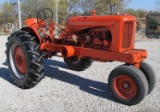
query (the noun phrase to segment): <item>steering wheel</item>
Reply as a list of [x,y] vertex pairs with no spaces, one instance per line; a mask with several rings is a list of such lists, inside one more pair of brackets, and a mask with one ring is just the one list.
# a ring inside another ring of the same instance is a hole
[[40,10],[37,15],[37,23],[41,26],[47,25],[45,26],[49,25],[49,27],[52,23],[53,15],[53,11],[51,9],[47,8]]
[[51,9],[47,8],[40,10],[37,15],[37,22],[39,25],[40,33],[41,31],[43,35],[47,38],[51,38],[53,42],[54,38],[54,34],[55,24],[52,20],[53,18],[53,13]]

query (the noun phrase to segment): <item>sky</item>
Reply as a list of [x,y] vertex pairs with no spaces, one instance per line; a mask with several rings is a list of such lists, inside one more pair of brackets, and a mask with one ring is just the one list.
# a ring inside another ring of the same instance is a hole
[[152,11],[156,10],[156,6],[155,2],[159,0],[132,0],[132,1],[128,3],[128,7],[126,8],[140,9],[144,9],[148,11],[152,10],[150,11]]
[[[133,0],[130,2],[129,3],[127,8],[140,9],[144,9],[148,11],[152,10],[152,11],[156,10],[156,6],[155,1],[160,1],[158,0]],[[6,0],[0,0],[0,3],[4,2]]]

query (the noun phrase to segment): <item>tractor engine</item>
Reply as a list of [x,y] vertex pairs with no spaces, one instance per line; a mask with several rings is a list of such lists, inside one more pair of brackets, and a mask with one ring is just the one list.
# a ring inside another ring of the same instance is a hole
[[112,40],[111,37],[111,33],[105,28],[92,28],[86,31],[88,32],[85,33],[80,33],[78,36],[77,43],[82,44],[83,44],[84,47],[98,49],[102,49],[106,50],[110,47],[111,41]]
[[[66,23],[65,28],[66,29],[61,32],[59,39],[63,41],[64,43],[61,44],[73,45],[81,47],[97,49],[106,50],[111,51],[122,52],[130,50],[134,48],[134,42],[136,23],[136,19],[134,16],[128,15],[113,15],[99,16],[94,15],[90,16],[81,16],[69,18]],[[70,44],[74,42],[76,43],[74,44]]]
[[81,31],[76,33],[73,35],[69,35],[65,32],[61,33],[61,35],[59,39],[62,40],[63,44],[80,46],[87,48],[99,49],[104,50],[108,50],[109,46],[110,47],[112,39],[111,33],[107,28],[103,27],[99,28],[92,28],[84,30]]

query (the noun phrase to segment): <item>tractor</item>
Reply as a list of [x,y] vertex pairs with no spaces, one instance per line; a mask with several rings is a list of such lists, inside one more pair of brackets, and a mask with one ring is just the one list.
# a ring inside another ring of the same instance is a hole
[[[27,89],[32,88],[39,83],[42,79],[44,75],[44,58],[50,58],[58,53],[59,53],[64,60],[64,62],[68,65],[70,69],[77,71],[83,71],[90,67],[93,61],[108,62],[118,61],[119,62],[123,62],[124,64],[119,66],[112,70],[109,76],[108,81],[108,85],[111,93],[114,99],[123,104],[128,105],[135,105],[139,103],[149,94],[153,91],[155,84],[155,80],[156,76],[154,71],[150,65],[144,61],[147,57],[147,51],[142,49],[134,49],[136,25],[136,19],[134,16],[125,14],[106,15],[100,16],[96,15],[96,11],[94,9],[90,16],[82,16],[72,17],[67,20],[64,28],[62,28],[56,24],[53,20],[53,13],[51,9],[46,8],[41,10],[37,13],[37,17],[33,18],[30,18],[25,21],[26,24],[27,25],[20,30],[13,33],[8,37],[8,41],[6,44],[6,52],[7,60],[11,76],[17,86],[23,89]],[[60,32],[57,38],[56,32]]]
[[146,17],[146,36],[149,38],[159,38],[160,36],[160,13],[156,12],[153,12],[149,13]]

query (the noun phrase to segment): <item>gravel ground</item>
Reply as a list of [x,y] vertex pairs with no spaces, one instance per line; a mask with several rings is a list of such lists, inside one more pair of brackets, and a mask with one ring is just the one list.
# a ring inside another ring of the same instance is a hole
[[5,36],[1,36],[0,39],[0,53],[1,51],[0,60],[0,112],[22,112],[20,111],[29,112],[42,112],[46,111],[53,112],[160,112],[160,105],[159,107],[160,101],[160,74],[159,76],[160,70],[160,54],[159,50],[160,46],[160,41],[153,39],[141,41],[136,41],[136,48],[142,48],[148,50],[148,57],[145,61],[149,63],[152,67],[153,66],[156,72],[157,78],[156,86],[153,92],[144,99],[140,104],[133,106],[129,106],[123,105],[114,101],[111,96],[109,92],[107,82],[109,73],[117,66],[123,63],[117,63],[119,62],[108,63],[94,62],[90,68],[83,72],[76,72],[68,69],[67,64],[63,63],[63,59],[59,57],[54,57],[51,59],[45,60],[45,76],[43,80],[35,87],[31,89],[27,90],[23,90],[19,88],[14,85],[12,80],[9,76],[9,72],[7,68],[6,61],[6,57],[4,52],[5,50],[5,44],[7,39]]

